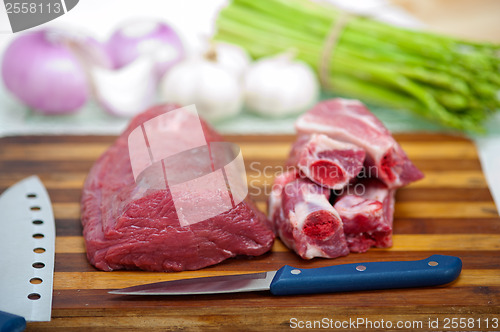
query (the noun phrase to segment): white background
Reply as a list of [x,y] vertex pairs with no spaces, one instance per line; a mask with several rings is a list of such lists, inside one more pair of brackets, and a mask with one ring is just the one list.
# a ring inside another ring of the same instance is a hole
[[[213,30],[213,22],[220,8],[225,4],[226,0],[154,0],[81,0],[74,8],[60,17],[41,26],[52,26],[72,26],[86,30],[100,41],[107,39],[113,29],[119,24],[129,19],[146,18],[159,18],[166,21],[180,33],[188,47],[197,47],[202,39],[207,37]],[[6,32],[10,29],[4,6],[0,6],[0,33],[0,52],[14,35]],[[40,26],[32,29],[39,29]]]

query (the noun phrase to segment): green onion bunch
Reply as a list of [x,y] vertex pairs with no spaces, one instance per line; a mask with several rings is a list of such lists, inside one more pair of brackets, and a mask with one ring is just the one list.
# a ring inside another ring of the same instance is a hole
[[[416,31],[394,26],[366,17],[352,15],[346,18],[345,13],[329,4],[305,0],[232,0],[228,6],[222,9],[218,17],[215,39],[243,46],[254,58],[274,55],[293,49],[298,59],[307,62],[323,79],[323,88],[337,94],[392,108],[407,109],[452,128],[473,132],[483,132],[483,123],[491,114],[500,108],[500,45],[496,44],[466,41],[425,31]],[[343,23],[335,42],[330,49],[326,48],[326,40],[341,19]]]

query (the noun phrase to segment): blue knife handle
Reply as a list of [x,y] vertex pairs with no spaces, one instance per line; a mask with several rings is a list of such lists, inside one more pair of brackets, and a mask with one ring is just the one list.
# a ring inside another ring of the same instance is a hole
[[339,265],[310,269],[299,269],[286,265],[278,270],[270,285],[270,292],[275,295],[285,295],[306,294],[386,289],[433,286],[450,283],[458,277],[462,268],[462,261],[458,257],[442,255],[433,255],[426,259],[415,261],[400,261],[360,263]]
[[26,327],[26,323],[25,318],[20,316],[1,311],[0,312],[0,332],[19,332],[24,331]]

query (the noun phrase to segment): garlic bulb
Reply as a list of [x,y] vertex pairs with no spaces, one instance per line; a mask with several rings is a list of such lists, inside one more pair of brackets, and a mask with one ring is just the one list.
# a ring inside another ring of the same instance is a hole
[[284,54],[279,56],[267,58],[263,58],[254,63],[247,71],[244,81],[245,106],[251,111],[264,115],[271,116],[279,116],[297,113],[305,110],[311,106],[317,101],[319,93],[319,84],[313,70],[306,64],[302,62],[293,60],[290,54]]
[[116,70],[95,67],[92,71],[92,81],[97,101],[108,113],[118,116],[131,117],[143,111],[154,104],[156,100],[157,86],[157,82],[154,73],[154,62],[149,56],[143,56],[138,58],[126,66]]
[[248,53],[242,48],[236,45],[222,42],[214,42],[209,50],[209,54],[213,52],[214,56],[214,60],[223,67],[228,70],[239,78],[242,78],[247,69],[251,63],[251,59]]
[[242,90],[240,82],[234,74],[224,69],[221,65],[203,58],[198,59],[192,59],[183,61],[172,68],[164,77],[160,85],[160,93],[162,101],[176,103],[184,106],[186,105],[195,104],[199,114],[209,121],[215,121],[235,115],[240,111],[242,104]]

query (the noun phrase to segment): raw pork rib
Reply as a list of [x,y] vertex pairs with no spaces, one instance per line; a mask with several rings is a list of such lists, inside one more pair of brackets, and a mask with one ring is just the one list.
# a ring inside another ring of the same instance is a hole
[[390,188],[397,188],[422,178],[423,174],[413,165],[399,145],[384,126],[360,101],[337,98],[319,103],[305,114],[298,119],[295,125],[299,134],[306,134],[321,133],[337,140],[357,145],[366,151],[366,158],[365,162],[366,170],[371,177],[375,176],[381,180]]
[[298,172],[294,170],[288,171],[276,176],[273,183],[272,190],[269,197],[268,202],[268,218],[271,222],[273,229],[274,233],[277,233],[276,228],[276,221],[282,219],[283,219],[282,205],[283,189],[287,184],[299,178],[300,176]]
[[269,209],[273,218],[276,232],[285,244],[303,258],[308,259],[315,257],[332,258],[349,254],[340,217],[328,200],[330,194],[329,190],[318,185],[307,179],[299,177],[292,171],[279,176],[274,184],[279,183],[273,189],[274,194]]
[[349,252],[364,252],[373,247],[385,248],[392,246],[392,229],[396,189],[422,178],[423,174],[417,169],[381,122],[360,101],[343,99],[334,99],[319,103],[296,121],[295,125],[298,132],[298,137],[292,148],[287,164],[293,170],[276,177],[269,201],[269,217],[273,224],[275,232],[285,244],[303,258],[322,257],[332,258],[345,255]]
[[354,145],[334,140],[325,135],[319,134],[305,135],[299,137],[293,146],[287,164],[290,166],[297,166],[304,175],[313,181],[327,188],[336,190],[348,185],[351,180],[356,177],[362,169],[365,156],[364,150]]
[[[166,105],[153,108],[135,117],[127,129],[117,140],[97,161],[90,171],[83,188],[81,215],[88,259],[97,268],[107,271],[122,269],[140,269],[154,271],[171,271],[194,270],[218,263],[228,258],[238,255],[260,255],[270,250],[274,239],[274,235],[264,215],[247,199],[223,213],[209,219],[181,227],[177,215],[170,190],[146,188],[138,186],[134,179],[128,151],[128,135],[136,128],[148,120],[179,107]],[[185,129],[179,140],[187,140],[191,137],[186,134],[198,118],[194,115],[178,119],[174,126]],[[208,142],[223,141],[217,133],[202,122],[203,131]],[[178,140],[166,143],[179,144]],[[186,157],[185,163],[193,162]]]
[[336,200],[334,207],[339,214],[343,222],[344,231],[350,252],[365,252],[372,246],[384,248],[392,246],[392,227],[395,198],[395,189],[390,189],[377,179],[364,179],[345,189],[345,193]]

